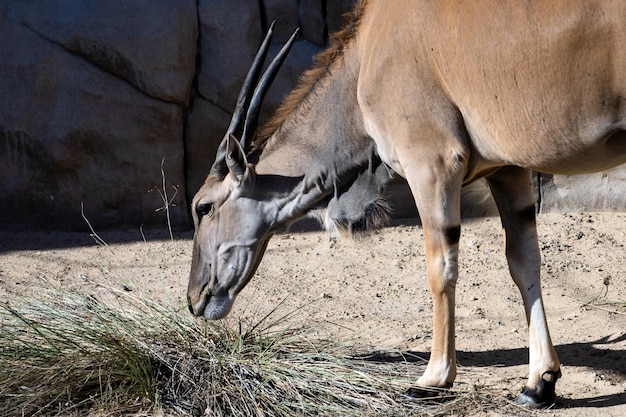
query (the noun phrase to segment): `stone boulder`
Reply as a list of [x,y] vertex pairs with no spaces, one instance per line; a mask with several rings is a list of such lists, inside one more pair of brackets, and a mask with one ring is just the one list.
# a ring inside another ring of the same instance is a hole
[[101,69],[130,83],[148,95],[161,100],[186,104],[195,69],[197,28],[195,0],[128,1],[122,0],[89,0],[56,2],[8,0],[8,12],[10,19],[21,24],[26,28],[73,54],[83,58]]
[[[80,207],[95,226],[102,227],[147,223],[164,224],[164,213],[157,210],[164,205],[155,188],[162,184],[161,163],[164,158],[166,182],[179,187],[170,207],[173,225],[188,225],[185,190],[183,133],[184,107],[193,77],[195,56],[196,18],[193,2],[169,1],[167,11],[150,12],[155,1],[133,2],[133,7],[122,1],[54,2],[31,2],[9,1],[0,6],[0,152],[1,226],[22,228],[85,229]],[[180,27],[169,32],[169,39],[158,31],[158,27]]]
[[540,212],[563,212],[608,211],[624,211],[626,207],[626,166],[622,166],[607,171],[591,174],[569,176],[538,174],[535,181],[539,186],[539,194],[536,199],[540,202]]

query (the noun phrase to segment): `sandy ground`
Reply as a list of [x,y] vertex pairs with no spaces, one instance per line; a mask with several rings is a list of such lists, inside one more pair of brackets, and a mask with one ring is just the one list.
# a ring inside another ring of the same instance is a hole
[[[281,303],[280,310],[286,313],[300,308],[296,320],[304,320],[321,338],[346,339],[362,351],[409,352],[427,359],[431,343],[432,307],[426,281],[422,230],[408,221],[356,240],[333,239],[323,231],[300,232],[297,224],[290,233],[274,236],[259,271],[240,296],[227,321],[254,322]],[[557,385],[558,407],[536,413],[542,416],[626,416],[626,218],[626,213],[542,214],[539,219],[544,296],[553,340],[562,363],[563,378]],[[42,279],[97,296],[102,284],[124,286],[127,290],[147,292],[164,304],[180,308],[182,314],[188,314],[184,301],[191,254],[191,233],[180,234],[172,243],[165,231],[147,231],[145,242],[138,230],[99,233],[108,246],[98,245],[89,233],[75,234],[50,233],[24,234],[0,232],[0,300],[32,296],[32,284]],[[460,369],[456,386],[462,388],[476,386],[513,398],[524,385],[528,361],[526,327],[520,295],[509,276],[503,251],[499,218],[464,220],[461,243],[460,278],[457,288],[457,345]],[[487,415],[503,415],[490,410]]]

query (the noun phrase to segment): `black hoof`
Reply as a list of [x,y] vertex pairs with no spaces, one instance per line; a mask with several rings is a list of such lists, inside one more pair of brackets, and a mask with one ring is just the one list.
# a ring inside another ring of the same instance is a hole
[[545,408],[549,407],[555,404],[556,400],[555,386],[557,381],[561,376],[560,370],[555,371],[557,372],[551,371],[544,372],[537,388],[533,389],[525,387],[520,395],[514,400],[517,404],[536,409]]
[[440,402],[444,402],[454,398],[454,397],[448,389],[452,387],[452,383],[449,386],[440,388],[436,387],[415,387],[411,388],[406,391],[405,396],[415,399],[430,401]]

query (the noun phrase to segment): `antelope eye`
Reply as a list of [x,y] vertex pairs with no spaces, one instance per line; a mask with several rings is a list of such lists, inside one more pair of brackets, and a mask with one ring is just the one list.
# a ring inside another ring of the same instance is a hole
[[196,206],[196,212],[199,218],[201,218],[208,215],[212,213],[214,207],[213,203],[201,203]]

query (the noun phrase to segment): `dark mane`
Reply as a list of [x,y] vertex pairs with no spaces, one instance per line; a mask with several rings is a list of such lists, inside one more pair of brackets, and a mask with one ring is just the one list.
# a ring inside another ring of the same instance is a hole
[[268,139],[280,128],[287,119],[299,106],[313,90],[320,80],[322,80],[329,72],[331,65],[343,56],[344,48],[355,38],[359,24],[366,6],[367,0],[360,0],[355,6],[352,11],[345,14],[346,24],[343,28],[332,35],[329,40],[329,46],[323,51],[316,55],[314,67],[304,72],[300,78],[298,86],[289,93],[274,113],[270,120],[260,129],[254,141],[252,149],[260,149],[264,147]]

